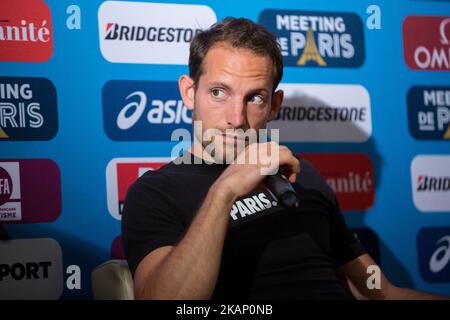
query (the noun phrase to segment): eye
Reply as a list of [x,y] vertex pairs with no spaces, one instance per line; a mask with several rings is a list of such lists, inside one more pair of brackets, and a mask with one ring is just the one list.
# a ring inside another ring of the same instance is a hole
[[223,90],[218,88],[215,88],[211,90],[211,93],[213,97],[218,98],[222,98],[226,95],[225,94]]
[[258,104],[262,104],[264,102],[264,98],[260,95],[256,95],[252,96],[249,100],[249,103]]

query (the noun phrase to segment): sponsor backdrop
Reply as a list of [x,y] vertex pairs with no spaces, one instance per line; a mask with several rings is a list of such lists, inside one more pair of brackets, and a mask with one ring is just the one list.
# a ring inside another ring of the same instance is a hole
[[173,158],[171,134],[177,128],[191,129],[191,115],[181,101],[176,82],[181,74],[186,73],[189,43],[198,31],[227,16],[243,16],[259,22],[275,33],[283,52],[286,72],[281,85],[285,92],[285,102],[271,128],[281,128],[280,140],[315,165],[337,194],[347,222],[394,284],[450,296],[450,3],[446,1],[373,0],[307,1],[296,0],[262,1],[179,0],[161,3],[120,1],[1,0],[0,5],[0,229],[0,298],[92,299],[90,280],[92,269],[108,260],[124,258],[120,235],[120,221],[124,197],[130,184],[146,171],[157,169]]

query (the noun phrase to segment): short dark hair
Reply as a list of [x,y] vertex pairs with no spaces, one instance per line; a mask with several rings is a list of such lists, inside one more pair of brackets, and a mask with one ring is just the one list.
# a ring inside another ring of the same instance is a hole
[[238,18],[228,17],[216,23],[206,30],[200,31],[193,39],[190,46],[189,68],[190,77],[194,80],[194,84],[198,83],[199,79],[203,72],[202,65],[204,59],[210,48],[217,43],[224,42],[235,48],[247,49],[260,56],[268,56],[272,60],[274,68],[274,75],[273,90],[275,90],[281,80],[283,73],[283,64],[281,51],[274,35],[263,26],[245,18]]

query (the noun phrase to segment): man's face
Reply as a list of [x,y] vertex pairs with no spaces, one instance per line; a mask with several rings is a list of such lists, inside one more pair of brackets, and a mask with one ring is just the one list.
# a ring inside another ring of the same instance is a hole
[[[218,129],[221,133],[212,137],[215,152],[212,156],[217,159],[223,157],[223,161],[233,151],[234,158],[237,154],[237,143],[244,144],[244,140],[238,140],[243,137],[234,130],[239,129],[245,130],[252,129],[258,130],[266,128],[267,122],[275,116],[281,104],[282,92],[273,94],[273,84],[274,68],[270,57],[257,55],[246,49],[235,48],[223,43],[219,43],[210,49],[203,61],[203,72],[195,88],[193,103],[193,120],[202,121],[202,134],[209,129]],[[201,140],[200,132],[195,132],[196,139],[201,142],[204,148],[212,142]]]

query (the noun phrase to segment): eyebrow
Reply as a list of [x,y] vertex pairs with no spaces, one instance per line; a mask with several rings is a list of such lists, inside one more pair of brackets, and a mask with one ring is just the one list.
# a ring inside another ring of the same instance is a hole
[[[226,84],[222,82],[213,82],[209,84],[209,87],[221,87],[227,90],[232,91],[231,87]],[[268,94],[269,91],[265,88],[254,88],[256,89],[252,89],[245,95],[248,96],[258,93],[264,93]]]
[[227,90],[232,91],[230,87],[226,84],[222,82],[213,82],[208,85],[210,87],[221,87],[227,89]]
[[263,88],[258,88],[256,89],[249,90],[251,91],[246,95],[249,96],[259,93],[263,93],[267,94],[270,92],[267,89]]

